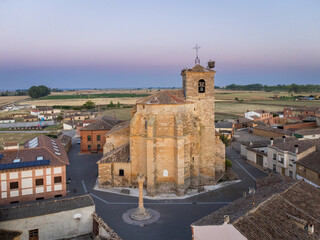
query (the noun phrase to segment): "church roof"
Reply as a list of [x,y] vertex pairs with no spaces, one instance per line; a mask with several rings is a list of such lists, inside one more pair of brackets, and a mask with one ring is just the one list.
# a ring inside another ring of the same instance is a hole
[[215,72],[215,71],[209,68],[206,68],[202,66],[197,64],[197,66],[196,64],[193,68],[189,69],[183,69],[181,73],[182,74],[186,72]]
[[182,104],[186,102],[183,90],[163,90],[144,98],[137,101],[137,104]]

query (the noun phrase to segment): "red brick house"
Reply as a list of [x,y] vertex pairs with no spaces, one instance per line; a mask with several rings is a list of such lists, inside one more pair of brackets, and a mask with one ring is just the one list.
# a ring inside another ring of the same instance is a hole
[[0,151],[0,193],[0,205],[27,201],[31,201],[43,199],[47,199],[66,195],[66,165],[69,165],[68,157],[64,149],[59,140],[47,137],[48,136],[41,136],[25,142],[24,149],[17,150],[19,149]]
[[105,140],[105,135],[112,127],[118,123],[118,121],[114,118],[106,116],[102,116],[104,117],[96,118],[95,121],[87,125],[81,129],[80,128],[81,144],[81,153],[102,153],[103,151],[103,147],[105,143],[106,139]]

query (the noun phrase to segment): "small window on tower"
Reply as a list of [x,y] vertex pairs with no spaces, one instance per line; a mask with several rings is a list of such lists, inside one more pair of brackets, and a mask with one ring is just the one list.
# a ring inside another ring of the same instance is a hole
[[201,79],[200,81],[199,79],[198,86],[198,92],[201,93],[205,93],[205,80]]

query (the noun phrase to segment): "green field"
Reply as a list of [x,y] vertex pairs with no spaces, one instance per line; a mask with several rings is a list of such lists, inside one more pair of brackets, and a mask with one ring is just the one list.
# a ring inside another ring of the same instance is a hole
[[143,94],[125,93],[104,93],[100,94],[90,94],[72,95],[50,95],[39,99],[44,100],[50,100],[69,99],[79,99],[106,98],[140,98],[145,97],[150,95],[148,94]]

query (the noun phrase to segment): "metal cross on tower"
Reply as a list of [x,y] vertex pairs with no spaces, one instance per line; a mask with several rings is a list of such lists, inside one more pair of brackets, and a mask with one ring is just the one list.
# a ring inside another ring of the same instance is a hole
[[198,50],[200,49],[200,45],[199,47],[196,43],[196,45],[193,49],[197,50],[196,51],[196,55],[195,64],[196,65],[200,64],[200,59],[198,57]]

